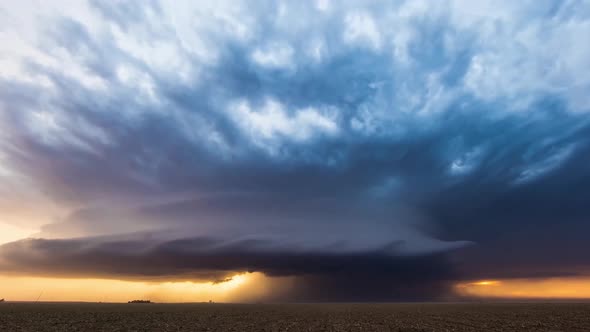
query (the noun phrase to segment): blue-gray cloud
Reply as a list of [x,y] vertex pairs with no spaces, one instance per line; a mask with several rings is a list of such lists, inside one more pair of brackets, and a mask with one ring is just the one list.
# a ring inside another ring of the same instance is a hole
[[[119,4],[93,0],[78,15],[47,15],[39,23],[38,40],[27,49],[16,47],[4,57],[18,65],[15,74],[0,75],[0,160],[19,185],[40,191],[49,199],[72,213],[43,227],[40,237],[86,237],[141,232],[182,232],[178,238],[210,237],[224,242],[255,234],[295,237],[310,250],[320,243],[338,243],[337,248],[355,248],[369,257],[375,248],[393,242],[402,244],[395,257],[439,257],[456,256],[454,278],[501,277],[584,273],[588,260],[582,253],[589,249],[580,235],[588,231],[590,108],[590,49],[584,39],[590,32],[590,4],[586,1],[474,4],[458,1],[424,3],[419,1],[379,2],[277,2],[198,4],[129,1]],[[251,269],[270,273],[270,261]],[[65,264],[69,274],[76,274],[77,266]],[[76,254],[80,248],[59,243]],[[45,240],[37,251],[53,247]],[[234,271],[245,267],[239,264],[227,268]],[[21,263],[12,269],[28,270]]]

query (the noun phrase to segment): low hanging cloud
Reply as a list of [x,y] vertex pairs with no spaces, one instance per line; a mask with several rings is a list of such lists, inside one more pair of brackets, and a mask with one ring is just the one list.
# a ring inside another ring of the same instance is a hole
[[252,238],[232,240],[209,238],[181,238],[167,241],[157,240],[151,234],[135,235],[129,239],[101,238],[54,239],[28,239],[2,245],[2,271],[14,270],[34,274],[79,277],[95,276],[136,279],[206,280],[211,281],[219,280],[241,272],[262,272],[269,276],[325,275],[331,276],[384,274],[394,278],[408,279],[417,278],[425,271],[437,271],[438,265],[421,264],[422,261],[431,262],[430,256],[436,256],[441,252],[433,252],[418,257],[398,251],[400,244],[395,242],[362,250],[349,248],[339,243],[323,243],[319,246],[312,246],[300,243],[292,243],[265,238]]
[[167,241],[159,241],[149,234],[144,234],[133,239],[101,238],[87,238],[58,240],[30,239],[6,244],[0,247],[0,271],[39,276],[118,279],[148,281],[207,281],[214,284],[231,280],[232,276],[247,272],[261,272],[270,277],[296,277],[287,290],[272,292],[264,295],[264,300],[283,301],[385,300],[398,299],[425,299],[449,294],[449,285],[458,276],[445,257],[444,252],[434,252],[417,256],[405,254],[399,250],[401,243],[392,243],[362,250],[348,248],[340,243],[322,243],[320,247],[265,238],[257,239],[226,240],[210,238],[183,238]]
[[40,8],[23,1],[0,9],[0,33],[8,41],[0,45],[0,205],[0,218],[15,225],[40,229],[33,239],[25,239],[0,246],[1,273],[163,280],[222,280],[243,271],[259,271],[271,276],[294,276],[301,282],[289,298],[341,300],[354,299],[436,298],[448,294],[451,283],[467,279],[587,274],[587,241],[590,189],[590,92],[590,48],[582,37],[590,34],[590,6],[584,1],[530,3],[441,1],[434,4],[422,1],[366,2],[306,1],[294,3],[222,1],[210,3],[148,1],[52,3]]

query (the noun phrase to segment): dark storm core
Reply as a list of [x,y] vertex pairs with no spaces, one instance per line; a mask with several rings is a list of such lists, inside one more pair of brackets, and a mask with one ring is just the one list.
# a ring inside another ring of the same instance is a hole
[[432,300],[450,295],[449,286],[458,277],[443,254],[432,254],[417,256],[397,255],[395,242],[381,249],[360,253],[345,253],[333,247],[331,252],[300,251],[295,248],[284,248],[281,244],[265,240],[222,241],[218,239],[198,238],[169,241],[156,244],[145,234],[139,239],[131,242],[104,238],[69,240],[24,240],[7,244],[1,247],[0,270],[5,271],[15,270],[30,275],[70,277],[98,277],[131,280],[156,281],[160,280],[171,281],[214,281],[223,280],[242,272],[261,272],[270,277],[297,276],[287,291],[265,294],[264,301],[345,301]]
[[[416,63],[411,75],[395,64],[389,54],[332,42],[330,55],[319,64],[302,57],[295,72],[258,66],[249,55],[258,47],[253,44],[207,30],[202,33],[220,47],[216,63],[198,63],[198,78],[187,83],[152,71],[145,62],[122,49],[112,38],[98,38],[75,18],[57,18],[48,31],[43,47],[50,53],[59,49],[80,60],[88,71],[109,83],[106,93],[87,88],[67,74],[31,60],[26,63],[27,73],[48,79],[55,88],[49,92],[37,85],[0,78],[0,128],[9,141],[0,141],[1,156],[55,203],[73,207],[69,216],[44,226],[36,239],[25,239],[0,246],[0,272],[24,275],[110,278],[128,280],[221,280],[243,272],[261,272],[270,277],[296,276],[291,292],[266,298],[270,301],[349,301],[426,300],[448,298],[455,282],[483,278],[520,278],[580,275],[589,272],[590,232],[590,119],[583,111],[572,112],[565,96],[547,92],[528,94],[527,112],[509,111],[514,97],[481,98],[461,87],[479,40],[450,26],[448,16],[424,19],[427,26],[415,30],[419,40],[408,51]],[[280,101],[289,120],[301,109],[336,109],[337,132],[314,133],[302,136],[306,128],[255,139],[228,112],[232,100],[246,100],[253,110],[268,107],[268,98]],[[394,118],[365,118],[367,113],[393,112],[406,98],[395,93],[404,87],[426,95],[429,71],[441,70],[441,84],[454,93],[425,117],[398,112]],[[162,15],[158,5],[139,2],[119,10],[107,2],[93,1],[93,9],[123,30],[145,21],[145,6]],[[54,108],[73,125],[55,141],[44,139],[30,126],[29,109]],[[150,73],[159,103],[134,97],[137,91],[117,80],[116,65],[128,65]],[[275,23],[265,14],[277,8],[272,2],[253,7],[257,31],[272,31]],[[459,46],[453,52],[438,48],[447,35],[457,39]],[[339,30],[337,21],[329,20],[309,29]],[[153,36],[156,40],[175,40],[175,33],[166,29]],[[294,46],[304,43],[304,37],[292,37]]]

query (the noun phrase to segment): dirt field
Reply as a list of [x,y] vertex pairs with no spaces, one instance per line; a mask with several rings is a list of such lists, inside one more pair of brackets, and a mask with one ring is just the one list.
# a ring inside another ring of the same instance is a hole
[[376,304],[270,304],[266,305],[210,304],[140,304],[20,303],[2,303],[0,307],[0,331],[288,331],[568,331],[590,331],[590,304]]

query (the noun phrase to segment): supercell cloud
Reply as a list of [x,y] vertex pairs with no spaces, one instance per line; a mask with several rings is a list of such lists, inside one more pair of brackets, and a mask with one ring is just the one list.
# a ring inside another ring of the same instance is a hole
[[0,5],[0,219],[15,226],[41,229],[34,237],[0,245],[0,272],[14,274],[152,280],[223,280],[241,272],[261,272],[271,277],[295,277],[297,290],[280,300],[365,300],[436,299],[448,295],[453,282],[482,278],[588,275],[589,271],[590,188],[590,2],[586,1],[365,1],[215,1],[121,1],[55,2],[39,4],[33,0]]

